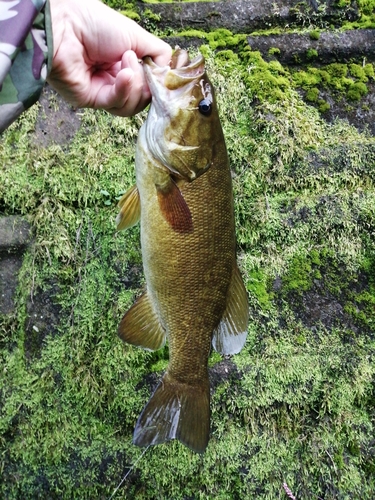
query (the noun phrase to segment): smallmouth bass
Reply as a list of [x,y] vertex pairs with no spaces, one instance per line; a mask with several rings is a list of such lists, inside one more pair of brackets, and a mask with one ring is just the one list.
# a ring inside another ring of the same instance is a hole
[[212,86],[206,74],[204,57],[200,54],[191,62],[186,50],[176,49],[169,66],[159,67],[148,56],[143,61],[146,78],[152,94],[152,101],[147,118],[140,130],[136,149],[136,185],[127,192],[119,202],[120,212],[117,218],[118,229],[126,229],[141,220],[141,242],[143,263],[147,289],[124,316],[119,326],[119,335],[125,342],[151,350],[162,348],[168,338],[170,359],[166,372],[138,419],[133,436],[134,445],[145,446],[159,444],[175,438],[196,452],[204,452],[208,444],[210,425],[210,394],[207,364],[211,345],[222,354],[239,353],[246,340],[249,313],[247,294],[236,263],[234,215],[231,176],[226,148]]

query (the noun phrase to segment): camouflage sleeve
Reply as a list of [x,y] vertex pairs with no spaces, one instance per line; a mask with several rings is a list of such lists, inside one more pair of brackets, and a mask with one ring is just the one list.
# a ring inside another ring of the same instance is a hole
[[0,133],[26,109],[36,102],[40,94],[48,73],[53,54],[51,25],[48,0],[0,0]]

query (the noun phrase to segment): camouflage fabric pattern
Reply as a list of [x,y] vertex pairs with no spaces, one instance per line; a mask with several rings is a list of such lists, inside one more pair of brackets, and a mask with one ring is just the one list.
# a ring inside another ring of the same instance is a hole
[[46,27],[50,34],[50,22],[45,0],[0,0],[0,133],[25,110],[33,104],[38,98],[45,82],[48,70],[47,66],[49,57],[52,51],[52,43],[48,43],[53,38],[46,35]]

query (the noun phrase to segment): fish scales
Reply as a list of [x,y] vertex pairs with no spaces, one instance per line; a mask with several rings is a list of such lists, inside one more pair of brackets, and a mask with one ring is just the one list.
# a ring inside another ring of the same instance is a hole
[[[141,243],[143,251],[143,262],[147,283],[148,292],[153,296],[155,306],[164,327],[174,334],[169,335],[170,366],[168,371],[181,381],[207,374],[207,357],[210,351],[212,332],[217,326],[225,309],[227,292],[234,264],[234,237],[232,197],[227,195],[231,182],[228,166],[226,162],[218,162],[204,174],[193,182],[184,184],[181,192],[192,214],[194,231],[187,234],[180,234],[168,225],[158,205],[156,197],[145,205],[141,218]],[[147,158],[142,158],[141,165],[147,167],[137,170],[137,184],[139,188],[142,206],[142,193],[155,190],[148,174]],[[192,335],[194,331],[194,343],[189,341]],[[185,343],[181,347],[181,339],[185,339]]]
[[152,94],[152,102],[147,119],[140,131],[136,150],[136,188],[132,188],[120,201],[119,228],[124,228],[134,224],[140,215],[142,256],[147,288],[146,292],[125,315],[119,327],[119,334],[124,341],[153,350],[163,346],[167,337],[169,345],[169,364],[164,377],[138,419],[134,434],[134,443],[141,446],[160,443],[176,438],[197,452],[204,452],[208,442],[210,419],[208,370],[207,366],[211,345],[224,354],[239,352],[246,339],[248,316],[247,295],[236,264],[234,215],[231,176],[226,148],[211,84],[206,74],[202,55],[191,62],[186,52],[178,48],[169,67],[159,68],[148,57],[144,62],[146,75]]

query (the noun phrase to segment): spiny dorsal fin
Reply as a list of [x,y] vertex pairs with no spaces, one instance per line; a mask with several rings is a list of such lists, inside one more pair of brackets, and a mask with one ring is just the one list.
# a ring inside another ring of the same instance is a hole
[[133,443],[140,447],[159,444],[175,438],[196,452],[203,453],[207,446],[209,437],[210,421],[209,388],[208,377],[197,386],[191,386],[176,380],[167,372],[158,386],[139,417],[134,432]]
[[139,346],[152,351],[160,349],[164,346],[166,339],[166,334],[152,306],[149,296],[146,291],[126,313],[120,323],[118,330],[118,334],[122,340],[133,345]]
[[248,296],[239,270],[236,264],[233,272],[227,298],[227,306],[221,321],[213,334],[212,343],[215,350],[222,354],[235,354],[241,351],[246,341],[249,317]]
[[164,187],[156,186],[157,190],[159,205],[161,211],[165,219],[174,230],[179,233],[190,233],[193,229],[192,215],[188,206],[183,196],[178,187],[172,179]]
[[122,196],[118,204],[120,211],[116,218],[117,229],[120,230],[126,229],[133,226],[139,222],[141,213],[140,198],[138,189],[136,185],[134,185]]

